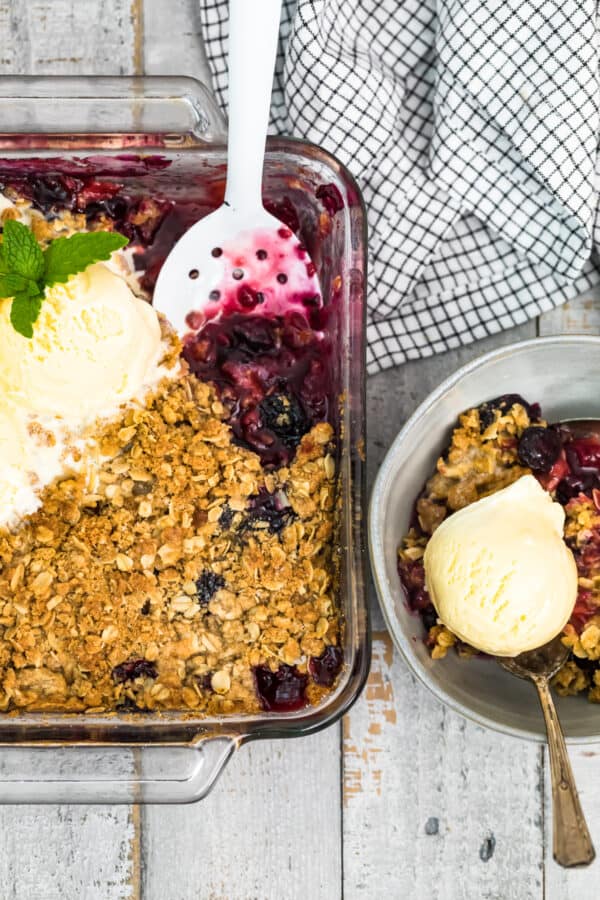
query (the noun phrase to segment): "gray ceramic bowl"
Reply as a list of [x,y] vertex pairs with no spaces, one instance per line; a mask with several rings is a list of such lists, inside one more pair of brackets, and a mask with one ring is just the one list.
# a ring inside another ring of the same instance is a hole
[[[533,686],[506,673],[492,660],[462,660],[452,651],[444,660],[432,661],[423,642],[421,619],[408,610],[397,572],[397,548],[408,527],[414,498],[432,472],[460,411],[504,393],[519,393],[531,402],[538,401],[547,420],[600,416],[600,337],[562,336],[536,339],[501,348],[466,365],[442,383],[415,412],[394,441],[377,476],[370,504],[369,535],[372,567],[380,602],[392,638],[417,677],[443,702],[456,711],[478,723],[515,736],[536,740],[546,740],[543,721]],[[567,737],[573,742],[600,741],[600,707],[581,697],[558,698],[558,711]]]

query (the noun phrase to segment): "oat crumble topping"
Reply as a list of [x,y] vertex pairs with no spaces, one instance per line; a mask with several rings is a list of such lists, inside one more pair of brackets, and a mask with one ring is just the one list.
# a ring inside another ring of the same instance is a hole
[[[53,484],[44,491],[42,507],[15,531],[0,533],[0,708],[105,712],[120,707],[148,710],[188,708],[205,714],[259,710],[252,668],[265,665],[275,670],[283,663],[306,673],[308,661],[339,641],[339,618],[333,595],[331,547],[335,473],[331,426],[321,422],[305,435],[290,466],[266,474],[255,454],[233,444],[229,427],[222,420],[224,410],[213,389],[187,373],[180,379],[165,382],[145,407],[132,407],[98,433],[100,449],[110,459],[101,466],[92,492],[85,473]],[[285,504],[279,517],[267,507],[263,518],[258,498],[274,496]],[[308,680],[307,699],[316,703],[325,689]]]
[[[338,606],[334,522],[336,495],[335,434],[327,421],[316,422],[300,439],[289,463],[271,471],[261,465],[260,455],[236,443],[217,389],[195,376],[182,361],[182,377],[166,379],[143,404],[129,404],[118,419],[96,425],[94,434],[103,462],[44,488],[41,508],[12,530],[0,529],[0,710],[105,713],[120,711],[183,710],[199,716],[284,709],[281,698],[293,707],[318,704],[331,689],[342,665],[340,611]],[[93,215],[61,208],[60,199],[47,215],[9,185],[2,191],[15,205],[0,211],[0,223],[14,217],[28,221],[39,243],[87,230],[112,230],[116,225],[109,214]],[[129,223],[152,236],[160,221],[166,205],[142,198]],[[123,271],[136,292],[150,296],[152,282]],[[180,357],[181,345],[172,337],[170,364]],[[278,706],[269,705],[270,693],[277,689]],[[283,416],[289,405],[283,397]]]

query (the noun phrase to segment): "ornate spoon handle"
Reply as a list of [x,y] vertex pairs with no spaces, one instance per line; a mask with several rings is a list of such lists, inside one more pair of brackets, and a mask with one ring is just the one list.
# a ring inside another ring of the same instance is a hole
[[588,865],[595,859],[595,852],[584,815],[580,803],[562,729],[557,715],[547,678],[542,676],[532,676],[532,680],[536,686],[544,715],[547,732],[551,774],[553,806],[553,857],[562,867],[584,866]]

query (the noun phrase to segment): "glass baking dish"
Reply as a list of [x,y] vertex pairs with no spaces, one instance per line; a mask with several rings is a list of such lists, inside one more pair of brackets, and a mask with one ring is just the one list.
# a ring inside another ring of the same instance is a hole
[[[188,713],[85,715],[17,713],[0,716],[0,802],[191,802],[206,796],[235,748],[250,740],[303,736],[334,723],[358,696],[366,678],[370,656],[368,613],[365,595],[365,555],[363,533],[365,421],[364,394],[364,333],[366,242],[364,210],[356,184],[340,162],[315,146],[289,139],[269,139],[264,182],[264,196],[273,203],[291,202],[299,217],[301,234],[316,264],[324,296],[336,297],[334,384],[341,400],[337,425],[339,440],[339,535],[340,557],[339,601],[344,615],[344,664],[337,686],[320,705],[295,712],[201,719]],[[207,211],[222,202],[225,172],[225,125],[214,99],[204,86],[190,78],[59,78],[3,79],[0,88],[0,177],[17,171],[75,173],[79,167],[118,179],[134,193],[155,189],[172,198],[195,198]],[[318,227],[323,208],[314,192],[321,184],[335,185],[344,203],[328,229]]]

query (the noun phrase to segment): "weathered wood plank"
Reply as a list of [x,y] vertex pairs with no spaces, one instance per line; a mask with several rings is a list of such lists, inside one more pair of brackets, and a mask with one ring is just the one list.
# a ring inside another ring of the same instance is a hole
[[338,900],[341,896],[340,791],[340,735],[338,725],[306,739],[253,744],[241,749],[230,763],[211,794],[201,803],[186,807],[146,807],[142,809],[143,900],[272,900]]
[[20,75],[27,74],[50,74],[54,75],[75,74],[133,74],[134,25],[131,14],[131,0],[54,0],[5,0],[0,6],[0,33],[2,37],[0,55],[0,74]]
[[367,689],[344,723],[344,897],[350,900],[387,897],[444,900],[540,900],[543,896],[541,796],[541,761],[539,748],[484,730],[447,710],[413,679],[404,663],[392,649],[391,640],[385,631],[374,634],[373,665]]
[[[27,898],[31,900],[56,900],[82,898],[89,900],[118,900],[139,897],[139,841],[136,832],[136,813],[131,807],[29,806],[1,806],[0,811],[0,895],[4,898]],[[131,74],[134,70],[135,31],[131,0],[32,0],[7,0],[0,5],[0,74]]]
[[0,883],[2,900],[80,900],[137,900],[139,892],[133,877],[134,870],[132,850],[136,840],[134,822],[128,807],[32,806],[0,807]]
[[600,334],[600,288],[597,288],[544,315],[539,320],[539,332],[540,336],[563,333],[577,333]]
[[144,70],[146,74],[181,75],[190,75],[210,85],[210,77],[202,40],[200,24],[200,12],[197,0],[170,0],[169,4],[162,0],[143,0],[144,40]]

